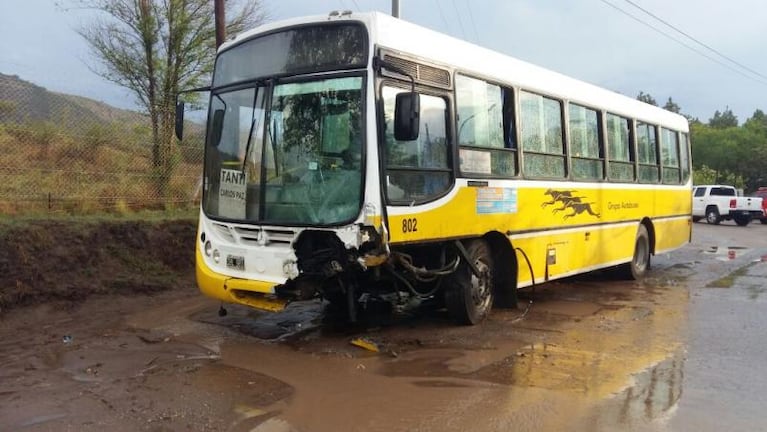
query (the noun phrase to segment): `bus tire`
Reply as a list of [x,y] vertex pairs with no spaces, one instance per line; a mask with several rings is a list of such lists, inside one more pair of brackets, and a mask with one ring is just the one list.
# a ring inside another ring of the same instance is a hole
[[644,277],[650,268],[650,245],[648,232],[646,227],[644,224],[640,224],[636,236],[633,256],[631,261],[623,266],[623,274],[626,279],[634,280],[638,280]]
[[486,318],[493,304],[493,290],[494,286],[493,263],[490,247],[486,241],[478,239],[469,242],[466,246],[468,258],[473,262],[480,272],[480,277],[475,276],[467,263],[462,263],[456,271],[448,279],[445,292],[445,303],[448,313],[453,320],[460,324],[469,325],[476,325]]
[[717,225],[721,222],[721,218],[717,208],[713,206],[710,206],[710,207],[706,209],[706,219],[709,224],[712,224]]

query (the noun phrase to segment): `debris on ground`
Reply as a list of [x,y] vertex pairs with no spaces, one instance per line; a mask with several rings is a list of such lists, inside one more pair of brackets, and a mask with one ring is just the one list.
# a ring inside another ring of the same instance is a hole
[[369,351],[377,353],[380,352],[378,345],[374,342],[366,338],[355,338],[350,341],[351,344]]

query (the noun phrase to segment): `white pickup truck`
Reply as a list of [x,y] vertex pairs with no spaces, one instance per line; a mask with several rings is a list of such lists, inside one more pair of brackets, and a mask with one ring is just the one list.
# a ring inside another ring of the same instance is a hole
[[737,190],[733,186],[719,185],[700,185],[693,188],[693,196],[692,215],[694,223],[704,218],[711,224],[718,224],[723,220],[734,220],[738,226],[747,226],[751,220],[763,217],[762,198],[738,196]]

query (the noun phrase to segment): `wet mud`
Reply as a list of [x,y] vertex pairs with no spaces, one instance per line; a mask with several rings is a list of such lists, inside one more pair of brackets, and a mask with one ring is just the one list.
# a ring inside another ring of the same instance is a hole
[[[712,289],[705,285],[746,268],[732,283],[759,302],[764,296],[761,257],[767,252],[749,235],[697,226],[694,242],[682,250],[654,258],[651,276],[642,282],[618,281],[608,273],[596,273],[523,290],[519,309],[494,311],[485,323],[471,327],[455,327],[442,310],[424,310],[417,314],[393,315],[371,311],[359,325],[346,326],[319,301],[290,305],[284,313],[270,314],[230,305],[225,316],[218,316],[219,304],[201,297],[193,286],[148,296],[95,297],[77,306],[52,304],[15,310],[0,318],[0,430],[229,431],[463,431],[530,430],[541,431],[684,430],[701,408],[685,398],[689,386],[697,398],[709,388],[689,363],[699,369],[708,350],[697,345],[699,315],[690,309]],[[767,227],[751,226],[747,229],[767,233]]]

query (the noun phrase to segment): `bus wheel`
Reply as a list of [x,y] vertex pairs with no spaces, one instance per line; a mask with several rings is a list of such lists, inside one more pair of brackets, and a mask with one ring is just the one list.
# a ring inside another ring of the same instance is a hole
[[467,244],[466,250],[469,260],[474,263],[479,272],[478,276],[474,274],[471,268],[467,263],[463,263],[449,278],[445,293],[445,304],[449,314],[457,323],[471,325],[478,324],[489,314],[493,301],[493,262],[490,248],[484,240],[473,240]]
[[634,254],[631,262],[624,265],[622,273],[627,279],[638,280],[645,276],[650,267],[650,251],[649,236],[646,228],[644,224],[640,224],[638,230],[635,242]]

